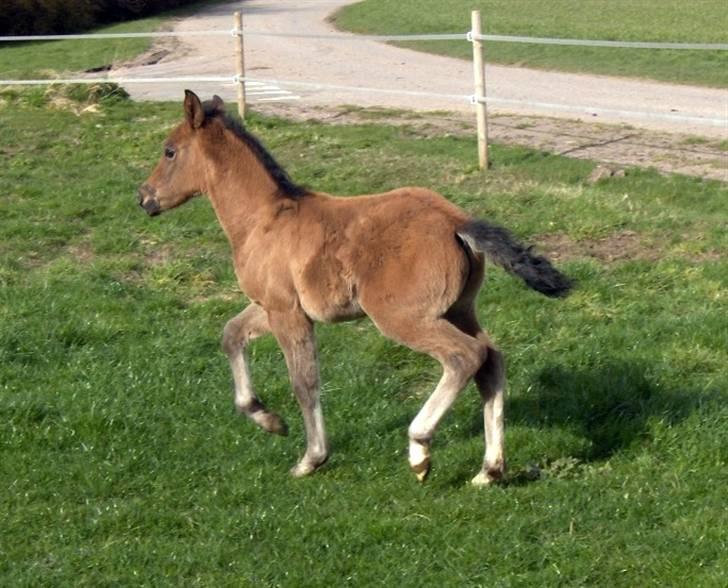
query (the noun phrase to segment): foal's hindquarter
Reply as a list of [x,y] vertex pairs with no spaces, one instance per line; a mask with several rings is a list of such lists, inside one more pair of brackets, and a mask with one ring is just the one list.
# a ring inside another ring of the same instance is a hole
[[441,196],[423,188],[402,188],[385,194],[342,198],[311,192],[296,185],[255,138],[224,114],[222,101],[217,97],[203,105],[193,92],[186,91],[185,120],[168,136],[160,162],[139,191],[139,203],[152,217],[181,204],[199,192],[207,193],[220,223],[231,244],[236,277],[252,304],[225,325],[222,345],[229,358],[235,385],[235,406],[265,430],[285,435],[287,428],[283,420],[265,407],[252,388],[246,348],[253,339],[270,332],[277,339],[286,359],[292,387],[303,414],[307,443],[304,455],[292,469],[293,476],[309,475],[327,460],[328,448],[319,395],[319,374],[313,325],[314,321],[335,322],[368,315],[383,334],[438,361],[443,369],[441,380],[409,427],[409,464],[421,482],[430,470],[430,444],[439,422],[472,377],[483,399],[486,449],[482,468],[472,483],[484,485],[501,478],[504,472],[503,435],[504,366],[502,358],[478,323],[473,304],[483,278],[485,255],[547,296],[564,296],[571,283],[544,259],[516,241],[505,229],[474,219]]

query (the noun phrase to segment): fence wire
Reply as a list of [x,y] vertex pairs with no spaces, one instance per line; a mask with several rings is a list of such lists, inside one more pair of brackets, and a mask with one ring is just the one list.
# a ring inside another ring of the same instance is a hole
[[597,114],[615,115],[628,118],[639,118],[694,123],[712,126],[720,126],[728,128],[728,106],[725,119],[704,117],[694,114],[681,114],[663,113],[652,111],[634,111],[591,106],[572,106],[554,103],[486,97],[481,99],[474,97],[475,101],[488,104],[514,106],[525,106],[548,110],[554,110],[566,112],[588,114],[592,115]]
[[473,35],[472,38],[483,41],[549,45],[594,47],[613,48],[647,49],[666,50],[704,50],[723,51],[728,49],[728,43],[686,43],[664,42],[641,42],[573,39],[516,36],[494,35]]
[[241,77],[233,75],[225,76],[139,77],[101,77],[79,78],[12,80],[0,80],[0,85],[34,86],[49,85],[108,83],[127,84],[166,83],[215,83],[232,87],[244,81],[254,92],[256,87],[289,87],[316,90],[328,90],[370,94],[393,95],[449,100],[474,104],[479,102],[492,105],[527,107],[543,110],[552,110],[593,115],[598,114],[615,115],[630,118],[638,118],[693,123],[712,126],[722,126],[728,128],[728,109],[726,118],[712,118],[700,116],[696,114],[680,114],[614,109],[595,106],[569,105],[543,102],[492,97],[479,98],[473,95],[430,92],[343,85],[263,78]]
[[0,42],[19,42],[96,39],[149,38],[168,37],[223,36],[277,37],[319,39],[327,39],[341,41],[357,41],[366,40],[386,42],[407,42],[428,41],[473,40],[527,44],[643,49],[672,50],[700,50],[723,51],[728,50],[728,43],[699,43],[620,41],[536,37],[484,34],[475,36],[471,32],[432,34],[375,35],[362,35],[331,33],[314,34],[295,32],[276,32],[232,29],[226,30],[212,29],[196,31],[156,31],[132,33],[101,33],[58,35],[30,35],[0,36]]
[[[0,80],[1,86],[38,86],[43,85],[111,83],[126,84],[165,83],[217,83],[224,85],[246,84],[287,86],[321,90],[330,90],[432,98],[499,105],[524,106],[533,108],[590,114],[609,114],[633,118],[658,119],[722,126],[728,126],[728,116],[724,119],[717,119],[688,114],[687,115],[613,109],[588,106],[572,106],[561,104],[490,97],[479,98],[471,95],[466,95],[351,86],[344,85],[232,76],[130,77],[110,77],[96,77],[51,79]],[[475,35],[471,32],[457,33],[410,35],[360,35],[251,31],[235,28],[227,30],[165,31],[55,35],[0,36],[0,42],[19,42],[64,40],[183,37],[218,36],[246,36],[324,39],[343,41],[354,41],[367,40],[385,42],[476,40],[480,41],[615,48],[689,50],[728,50],[728,44],[718,43],[706,44],[686,43],[639,42],[571,39],[493,35]]]

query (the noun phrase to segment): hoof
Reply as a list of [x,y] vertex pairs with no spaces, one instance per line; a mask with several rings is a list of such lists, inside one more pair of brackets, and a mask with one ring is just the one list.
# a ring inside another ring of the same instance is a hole
[[471,484],[476,487],[483,487],[491,485],[495,481],[486,474],[485,472],[480,472],[471,480]]
[[240,415],[246,416],[254,422],[261,428],[267,432],[284,436],[288,435],[288,427],[284,420],[277,414],[269,411],[258,402],[251,407],[243,407],[235,405],[235,411]]
[[294,467],[289,470],[290,475],[295,478],[301,478],[310,475],[320,468],[327,460],[329,456],[327,456],[322,459],[314,461],[309,460],[304,457]]
[[422,462],[416,466],[410,466],[415,475],[418,482],[423,484],[429,474],[430,468],[430,462],[429,457],[427,460]]
[[309,464],[300,462],[289,470],[290,475],[295,478],[299,478],[307,476],[313,473],[316,468]]
[[285,421],[278,415],[274,413],[266,413],[258,424],[266,431],[273,434],[284,436],[288,436],[288,427]]
[[485,487],[499,482],[503,479],[504,471],[497,469],[492,469],[479,472],[471,481],[471,485],[478,487]]
[[431,466],[431,462],[429,446],[428,444],[413,440],[411,439],[409,449],[409,460],[410,466],[416,477],[419,483],[423,483],[428,476]]

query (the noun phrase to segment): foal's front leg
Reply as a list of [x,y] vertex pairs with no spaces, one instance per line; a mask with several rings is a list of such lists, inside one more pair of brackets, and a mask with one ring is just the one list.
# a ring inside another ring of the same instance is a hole
[[284,353],[293,390],[302,411],[306,433],[307,445],[304,455],[290,471],[293,476],[301,477],[312,473],[326,461],[328,456],[328,448],[320,400],[319,373],[313,325],[306,315],[301,312],[269,313],[269,318],[271,329]]
[[235,409],[240,413],[244,414],[265,430],[269,432],[283,435],[287,435],[287,426],[280,416],[266,409],[255,393],[252,384],[248,365],[247,348],[249,342],[258,337],[270,332],[267,315],[261,307],[255,304],[251,304],[239,314],[227,323],[224,330],[222,342],[222,347],[229,359],[235,385],[234,400]]

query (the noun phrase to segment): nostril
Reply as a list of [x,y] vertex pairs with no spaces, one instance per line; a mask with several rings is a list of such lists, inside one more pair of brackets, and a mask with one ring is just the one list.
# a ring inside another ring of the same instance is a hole
[[155,201],[156,191],[153,187],[145,183],[138,190],[138,199],[139,205],[146,209],[150,201]]
[[161,209],[157,201],[151,198],[141,205],[147,213],[151,216],[155,216],[161,213]]

